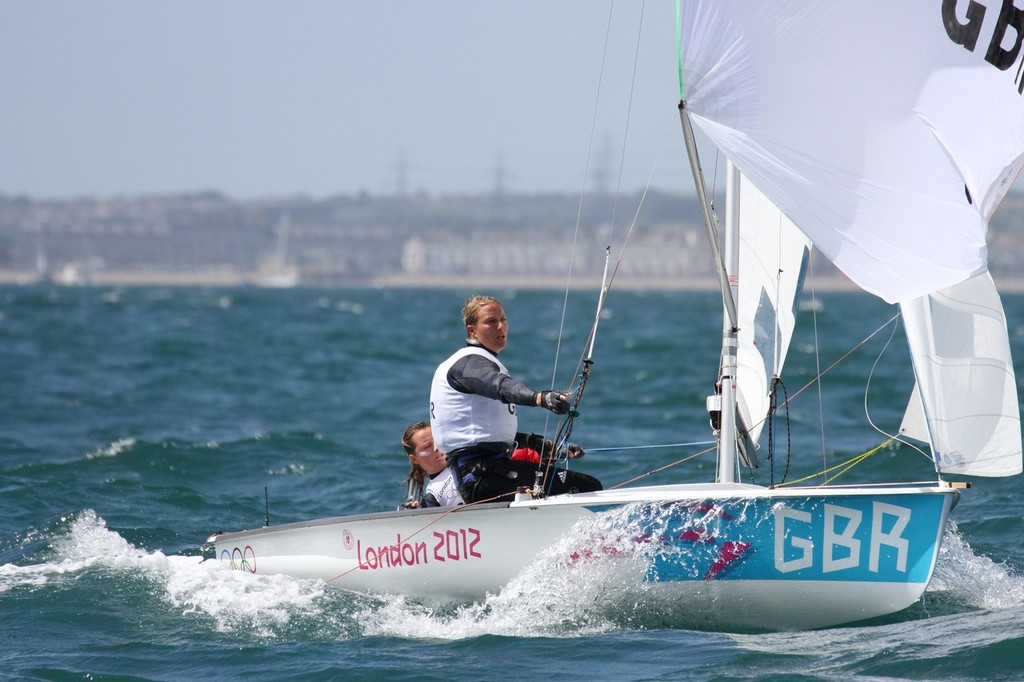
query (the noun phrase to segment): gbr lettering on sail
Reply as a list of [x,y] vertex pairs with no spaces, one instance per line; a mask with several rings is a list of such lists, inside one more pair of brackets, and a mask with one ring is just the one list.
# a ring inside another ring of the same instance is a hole
[[[984,60],[1003,71],[1011,69],[1019,60],[1024,39],[1024,8],[1016,7],[1013,0],[1003,0],[999,2],[980,2],[976,0],[943,0],[941,9],[943,22],[948,36],[955,43],[974,53],[979,48],[984,51]],[[1018,93],[1024,93],[1024,69],[1017,68],[1014,79]],[[991,12],[997,12],[997,16],[985,19]]]

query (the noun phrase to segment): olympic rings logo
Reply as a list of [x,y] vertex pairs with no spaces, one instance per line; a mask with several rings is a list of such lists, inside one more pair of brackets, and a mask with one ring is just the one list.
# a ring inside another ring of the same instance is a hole
[[222,550],[220,558],[222,564],[227,564],[231,570],[243,570],[254,574],[256,571],[255,553],[251,546],[246,546],[243,550],[237,547],[229,552],[227,549]]

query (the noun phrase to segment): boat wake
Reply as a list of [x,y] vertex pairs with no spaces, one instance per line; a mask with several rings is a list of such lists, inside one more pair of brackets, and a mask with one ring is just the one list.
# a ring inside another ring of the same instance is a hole
[[[580,523],[559,542],[551,546],[497,594],[475,604],[425,604],[406,598],[366,597],[331,588],[322,581],[228,570],[216,561],[140,549],[113,530],[92,509],[62,517],[46,527],[31,530],[0,546],[0,599],[82,590],[81,599],[100,599],[122,592],[120,602],[147,601],[146,608],[173,627],[204,627],[216,634],[248,640],[334,641],[369,636],[397,637],[421,640],[458,640],[487,635],[518,637],[579,637],[614,631],[688,626],[668,619],[644,580],[652,549],[613,530],[615,522],[606,513]],[[956,604],[955,610],[1006,609],[1024,605],[1024,578],[986,557],[974,554],[953,525],[947,533],[935,576],[924,601],[938,597]],[[928,618],[936,614],[912,608],[904,620]]]
[[949,521],[935,570],[925,597],[935,594],[945,595],[951,600],[969,608],[995,610],[1024,606],[1024,577],[1015,574],[1010,568],[993,560],[987,556],[975,554],[956,526],[955,522]]
[[205,561],[199,556],[166,555],[162,552],[140,549],[106,526],[106,522],[90,509],[71,515],[66,515],[45,528],[29,531],[2,548],[5,562],[0,568],[0,598],[15,598],[28,591],[79,591],[81,600],[106,599],[123,592],[122,600],[161,618],[160,610],[166,620],[187,619],[194,628],[196,619],[218,633],[243,633],[247,638],[270,639],[294,636],[305,629],[303,621],[317,620],[329,613],[333,591],[321,582],[297,580],[283,576],[257,576],[223,569],[217,561]]
[[446,639],[461,639],[488,634],[517,637],[534,636],[586,636],[623,628],[621,615],[624,611],[635,612],[650,562],[650,546],[633,541],[636,534],[622,531],[629,512],[621,510],[582,519],[560,539],[544,550],[497,594],[491,594],[481,603],[431,607],[403,598],[365,618],[366,634],[374,635]]

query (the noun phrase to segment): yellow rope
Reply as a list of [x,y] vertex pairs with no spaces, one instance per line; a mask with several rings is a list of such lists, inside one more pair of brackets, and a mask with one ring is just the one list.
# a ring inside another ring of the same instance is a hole
[[829,484],[875,453],[891,444],[896,438],[891,436],[890,438],[874,448],[852,458],[814,474],[792,481],[779,484],[779,487],[798,484],[820,476],[828,474],[839,469],[842,469],[833,476],[826,478],[824,484]]
[[[796,480],[780,483],[776,487],[796,485],[839,470],[836,474],[823,481],[825,485],[831,483],[871,456],[892,443],[897,438],[891,437],[870,450],[821,471]],[[671,463],[609,487],[608,489],[616,489],[641,479],[663,471],[707,453],[712,452],[716,449],[712,447],[690,455]]]

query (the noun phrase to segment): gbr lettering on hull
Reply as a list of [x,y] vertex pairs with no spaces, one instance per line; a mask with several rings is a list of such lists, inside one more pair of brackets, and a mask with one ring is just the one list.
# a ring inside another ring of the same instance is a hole
[[[883,548],[890,548],[887,556],[892,565],[883,568],[906,574],[910,544],[904,534],[911,520],[912,512],[907,508],[875,500],[871,505],[870,527],[866,543],[862,538],[863,511],[831,503],[824,504],[823,523],[819,526],[810,512],[779,505],[774,509],[775,527],[775,567],[781,574],[819,567],[822,573],[828,574],[846,570],[865,570],[876,575],[880,572]],[[820,554],[815,551],[816,546],[821,546]]]

